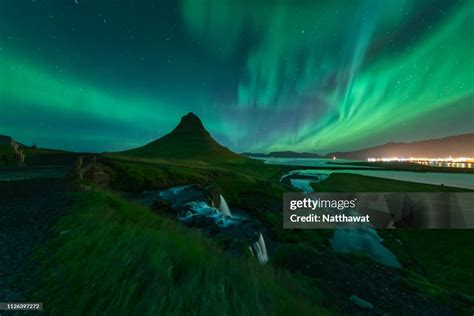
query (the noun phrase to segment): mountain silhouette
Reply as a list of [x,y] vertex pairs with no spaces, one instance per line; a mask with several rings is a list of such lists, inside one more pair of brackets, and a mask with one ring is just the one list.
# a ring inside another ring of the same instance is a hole
[[243,157],[231,151],[214,140],[210,134],[205,128],[202,122],[198,116],[191,112],[182,117],[178,125],[168,134],[141,147],[121,152],[130,156],[152,158],[166,158],[189,159],[207,160],[226,159],[243,159]]
[[470,133],[437,139],[433,139],[413,142],[409,143],[393,142],[387,143],[383,145],[363,149],[349,152],[337,152],[329,153],[326,157],[334,157],[348,159],[365,160],[372,157],[378,158],[385,157],[399,157],[408,158],[412,157],[425,158],[447,158],[448,156],[457,157],[474,157],[474,133]]

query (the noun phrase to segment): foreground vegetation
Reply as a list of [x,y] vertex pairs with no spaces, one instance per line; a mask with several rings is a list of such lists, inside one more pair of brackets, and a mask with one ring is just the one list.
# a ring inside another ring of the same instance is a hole
[[77,195],[71,215],[62,218],[54,230],[57,236],[36,254],[42,265],[36,277],[38,284],[34,296],[38,300],[47,302],[46,310],[54,315],[64,315],[73,311],[77,314],[96,315],[136,314],[141,315],[286,315],[294,313],[301,315],[318,315],[325,312],[319,307],[320,295],[309,289],[309,284],[296,280],[290,275],[267,266],[261,266],[252,258],[235,258],[225,255],[209,240],[175,222],[163,219],[148,210],[127,202],[112,194],[101,192],[90,192]]
[[[294,257],[294,250],[288,251],[296,246],[305,249],[313,249],[325,253],[330,252],[329,240],[333,234],[333,230],[286,230],[282,228],[281,207],[281,195],[291,189],[279,183],[280,176],[288,171],[287,167],[263,164],[259,161],[234,162],[230,161],[213,164],[183,160],[157,160],[139,161],[133,159],[115,157],[104,162],[113,170],[121,170],[114,177],[116,185],[131,183],[140,183],[150,188],[150,184],[156,188],[193,183],[213,183],[220,187],[230,204],[248,210],[265,224],[273,240],[289,245],[281,248],[276,255],[277,261],[284,262]],[[391,230],[378,232],[386,239],[385,244],[399,257],[408,272],[405,277],[412,289],[431,296],[434,287],[439,287],[434,297],[443,301],[448,300],[446,288],[472,295],[471,286],[459,286],[467,277],[470,281],[469,257],[464,242],[473,237],[471,231],[420,231]],[[355,191],[360,192],[457,192],[470,190],[448,187],[408,182],[351,174],[334,173],[326,180],[312,186],[318,191],[347,192]],[[437,242],[435,232],[447,235],[443,242]],[[450,253],[439,260],[439,252]],[[405,247],[400,247],[396,240],[403,240]],[[461,264],[465,257],[469,260]],[[408,255],[407,249],[412,249]],[[120,180],[125,176],[127,180]]]
[[103,157],[100,161],[106,166],[106,170],[111,176],[112,181],[111,186],[112,190],[139,192],[146,190],[167,188],[174,186],[193,183],[214,184],[219,187],[228,202],[233,203],[237,202],[243,192],[260,194],[264,196],[269,195],[280,202],[282,192],[292,190],[278,182],[286,167],[267,165],[260,161],[250,159],[226,160],[215,162],[210,162],[185,159],[141,159],[111,154]]
[[[420,230],[399,229],[395,230],[386,230],[380,231],[381,236],[386,239],[387,246],[393,250],[405,268],[416,272],[429,281],[448,291],[455,291],[466,294],[470,296],[469,301],[473,306],[474,302],[474,253],[468,244],[474,237],[474,231],[470,229],[431,229]],[[465,300],[469,299],[466,295]]]
[[[329,244],[333,230],[286,230],[282,228],[281,205],[282,194],[293,189],[280,183],[281,176],[290,170],[287,166],[266,165],[260,161],[246,159],[215,161],[199,161],[187,159],[141,158],[109,154],[100,157],[99,163],[110,178],[110,191],[136,191],[167,188],[178,185],[194,183],[213,184],[219,188],[231,206],[245,210],[265,225],[271,238],[280,245],[269,264],[262,268],[252,257],[233,258],[227,255],[212,241],[174,221],[164,219],[148,210],[126,202],[115,194],[98,191],[76,194],[72,213],[62,219],[54,229],[54,238],[36,253],[36,260],[42,264],[30,291],[38,301],[48,301],[47,311],[57,315],[73,310],[80,314],[205,314],[237,314],[241,315],[298,313],[304,315],[322,314],[320,288],[321,276],[299,275],[300,268],[315,260],[322,260],[328,264],[354,266],[371,271],[375,263],[367,257],[334,255]],[[400,286],[465,312],[473,294],[472,256],[465,242],[474,237],[471,231],[424,231],[385,230],[378,233],[385,239],[385,245],[396,254],[403,266]],[[463,191],[456,188],[421,184],[349,174],[335,173],[324,181],[312,186],[318,191],[416,192]],[[330,299],[325,301],[335,314],[341,301]],[[354,282],[363,282],[355,277]]]
[[229,160],[216,163],[208,163],[200,161],[185,160],[149,159],[139,159],[114,155],[109,155],[101,160],[112,177],[111,186],[113,190],[124,191],[138,191],[169,188],[169,187],[194,183],[213,184],[219,188],[229,204],[235,207],[243,209],[265,224],[272,238],[277,241],[288,242],[309,243],[327,249],[328,245],[328,239],[333,231],[319,230],[289,230],[283,229],[282,216],[282,197],[284,192],[294,191],[294,189],[279,182],[281,175],[288,171],[288,167],[265,164],[261,161],[249,159],[242,161],[235,161]]
[[[449,301],[447,294],[451,291],[457,291],[467,295],[461,295],[467,304],[474,303],[474,253],[468,244],[474,237],[474,229],[395,229],[393,230],[378,230],[379,234],[385,239],[385,245],[395,253],[406,270],[411,272],[405,275],[406,284],[410,287],[420,288],[439,299]],[[312,187],[319,192],[472,192],[472,190],[466,189],[416,183],[351,174],[334,173],[320,183],[313,183]]]

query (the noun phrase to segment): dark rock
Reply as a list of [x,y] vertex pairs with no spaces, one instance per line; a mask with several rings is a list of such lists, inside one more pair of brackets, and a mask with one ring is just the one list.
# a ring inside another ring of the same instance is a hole
[[221,192],[219,188],[215,186],[211,185],[207,186],[200,185],[196,185],[196,188],[201,191],[203,195],[202,200],[212,206],[216,208],[219,208],[220,204],[220,200]]
[[176,218],[177,212],[168,201],[161,199],[155,199],[152,204],[151,209],[155,212],[161,214],[167,215],[171,215],[175,218]]
[[82,168],[82,172],[83,178],[103,188],[108,188],[110,184],[110,176],[105,172],[104,171],[104,167],[100,164],[98,164],[94,156],[92,163],[91,161],[85,168]]

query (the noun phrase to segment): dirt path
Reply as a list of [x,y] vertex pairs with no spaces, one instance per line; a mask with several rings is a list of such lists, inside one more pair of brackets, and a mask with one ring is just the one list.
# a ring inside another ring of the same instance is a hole
[[0,302],[27,302],[31,300],[25,295],[25,288],[29,284],[33,270],[38,264],[32,261],[31,255],[34,248],[43,242],[48,236],[49,229],[61,215],[65,213],[70,203],[66,193],[70,187],[65,180],[58,178],[40,178],[36,179],[11,181],[0,181]]

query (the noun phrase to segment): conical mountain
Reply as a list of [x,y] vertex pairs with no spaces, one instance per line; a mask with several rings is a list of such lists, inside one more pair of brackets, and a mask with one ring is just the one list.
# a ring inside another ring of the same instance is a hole
[[125,154],[136,157],[157,158],[196,159],[201,160],[230,159],[243,159],[243,157],[231,151],[214,140],[210,134],[205,128],[201,120],[193,113],[189,113],[182,117],[180,122],[173,131],[159,139],[151,142],[141,147],[123,152]]

